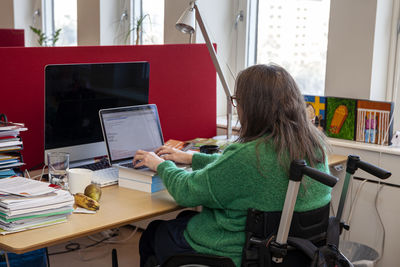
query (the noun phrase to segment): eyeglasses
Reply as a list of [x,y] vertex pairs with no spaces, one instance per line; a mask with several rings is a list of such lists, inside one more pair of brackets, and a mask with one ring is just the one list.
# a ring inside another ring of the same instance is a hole
[[231,95],[233,96],[230,96],[230,99],[233,107],[237,107],[238,103],[238,99],[235,95]]

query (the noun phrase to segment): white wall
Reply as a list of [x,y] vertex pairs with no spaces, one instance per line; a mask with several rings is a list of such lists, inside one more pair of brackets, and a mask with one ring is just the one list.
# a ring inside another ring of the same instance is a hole
[[36,27],[34,28],[42,29],[42,13],[40,12],[34,15],[36,10],[41,10],[41,1],[32,1],[18,0],[14,0],[14,27],[17,29],[24,29],[25,46],[38,46],[38,41],[37,43],[38,36],[34,34],[30,27],[31,26]]
[[388,53],[390,42],[392,0],[383,1],[373,0],[355,0],[351,1],[343,0],[332,0],[331,5],[328,40],[327,64],[326,71],[326,86],[325,95],[330,96],[347,97],[352,98],[378,100],[386,100],[386,82],[388,69],[389,57]]
[[[375,25],[374,44],[373,56],[372,65],[372,75],[371,86],[370,99],[382,100],[386,100],[387,81],[388,77],[389,57],[389,52],[391,33],[391,19],[392,15],[393,1],[377,1],[376,21]],[[388,99],[389,101],[392,99]]]
[[41,8],[41,1],[37,0],[36,1],[16,0],[2,0],[0,3],[0,28],[19,29],[24,29],[25,46],[37,46],[37,37],[30,29],[30,25],[40,29],[42,28],[41,15],[34,16],[34,11]]
[[[380,253],[384,232],[377,213],[375,209],[375,198],[378,191],[378,184],[367,182],[360,191],[357,202],[354,205],[352,219],[350,225],[350,232],[345,232],[342,236],[349,240],[363,244],[373,248]],[[385,246],[383,256],[376,266],[378,267],[399,266],[400,256],[398,248],[400,247],[400,229],[399,227],[400,215],[398,204],[400,201],[400,188],[388,185],[383,187],[379,195],[377,203],[378,210],[383,222],[385,233]],[[400,159],[400,149],[395,149],[390,153],[391,148],[376,146],[372,146],[367,144],[357,143],[359,148],[355,149],[348,145],[352,142],[336,140],[332,146],[334,154],[350,155],[348,154],[359,155],[362,160],[381,167],[392,172],[392,176],[384,182],[400,186],[400,167],[398,163]],[[354,191],[349,190],[346,202],[346,207],[343,218],[347,223],[349,208],[361,183],[359,180],[353,180],[354,187]],[[335,187],[332,196],[332,203],[337,207],[340,195],[340,183],[338,188]],[[356,177],[372,179],[378,180],[360,169],[355,172]],[[379,152],[380,149],[385,152]],[[375,151],[371,150],[372,147]]]
[[14,23],[13,0],[4,0],[0,1],[0,28],[14,28]]
[[[374,0],[331,0],[331,6],[327,58],[325,95],[332,96],[377,100],[386,101],[386,97],[389,56],[389,49],[391,25],[391,15],[393,0],[382,1]],[[213,42],[217,43],[220,62],[227,80],[233,91],[234,81],[227,66],[227,63],[235,74],[244,68],[243,62],[245,54],[238,50],[244,46],[243,41],[246,37],[240,27],[246,27],[245,23],[239,23],[239,29],[234,28],[234,22],[239,9],[245,9],[247,4],[250,0],[237,0],[233,1],[225,0],[216,1],[208,0],[202,0],[197,2],[206,25]],[[190,1],[174,0],[165,0],[165,26],[164,33],[165,43],[187,43],[189,37],[175,30],[174,24]],[[217,78],[217,115],[224,115],[226,111],[225,94]],[[199,31],[196,35],[196,42],[204,42]],[[238,38],[238,31],[241,32]]]
[[100,0],[77,0],[77,26],[78,24],[77,35],[78,45],[100,45]]
[[[101,0],[100,11],[100,45],[111,45],[124,44],[125,37],[128,33],[129,27],[129,18],[121,20],[121,16],[123,11],[124,6],[123,1],[107,0]],[[83,24],[78,26],[84,26]]]
[[[239,1],[223,0],[216,1],[210,0],[203,0],[197,2],[199,9],[209,35],[213,43],[217,43],[217,53],[220,65],[226,79],[231,90],[231,94],[233,94],[234,88],[234,78],[229,69],[230,68],[235,76],[237,69],[237,30],[235,27],[235,18],[238,11]],[[173,0],[165,0],[165,8],[164,41],[166,44],[173,43],[189,43],[189,36],[180,32],[175,29],[175,24],[182,13],[188,6],[191,1]],[[222,115],[226,114],[226,96],[218,78],[217,79],[217,115]],[[205,43],[199,28],[197,26],[195,39],[197,43]]]
[[164,24],[164,44],[170,44],[189,43],[189,36],[184,34],[175,29],[175,24],[178,19],[187,7],[188,7],[191,0],[165,0],[164,5],[165,9]]
[[129,0],[122,1],[106,0],[78,0],[77,8],[78,10],[78,45],[111,45],[124,44],[126,35],[127,35],[129,28],[129,18],[121,21],[121,16],[125,8],[129,11]]

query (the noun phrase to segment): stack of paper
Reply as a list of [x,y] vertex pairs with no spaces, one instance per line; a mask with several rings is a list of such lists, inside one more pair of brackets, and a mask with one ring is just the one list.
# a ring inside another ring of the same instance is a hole
[[24,165],[20,152],[23,148],[23,144],[22,140],[19,135],[21,131],[27,131],[23,124],[17,123],[9,123],[1,122],[0,125],[0,178],[7,177],[15,175],[15,171],[19,166]]
[[159,191],[165,189],[165,187],[160,177],[154,172],[150,170],[140,170],[131,168],[121,167],[119,169],[119,177],[118,182],[119,186],[123,187],[137,190],[151,193]]
[[0,234],[6,234],[46,226],[67,221],[67,215],[71,214],[73,210],[74,198],[68,191],[61,190],[57,190],[51,187],[46,183],[21,177],[12,177],[0,179]]

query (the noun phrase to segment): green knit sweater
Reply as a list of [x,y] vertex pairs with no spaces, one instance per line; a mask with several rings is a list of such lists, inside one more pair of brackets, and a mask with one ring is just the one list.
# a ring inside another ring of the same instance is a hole
[[[262,144],[258,146],[259,156],[259,162],[256,155],[256,141],[246,143],[235,143],[226,148],[222,155],[210,155],[199,153],[193,154],[192,166],[193,172],[188,172],[179,168],[171,161],[166,161],[160,164],[157,170],[167,189],[179,205],[188,207],[203,206],[202,211],[190,220],[184,233],[185,238],[194,250],[200,253],[218,255],[230,257],[238,267],[241,263],[241,255],[245,240],[244,231],[248,207],[266,211],[282,211],[288,184],[288,173],[278,164],[277,156],[271,144]],[[315,209],[326,205],[330,200],[330,188],[312,180],[305,176],[297,199],[295,211],[305,211]],[[329,172],[327,163],[316,166],[320,171]]]

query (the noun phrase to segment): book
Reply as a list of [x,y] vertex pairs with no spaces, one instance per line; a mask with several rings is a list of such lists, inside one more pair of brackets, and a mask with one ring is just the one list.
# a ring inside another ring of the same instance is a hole
[[18,145],[14,146],[10,146],[4,147],[0,147],[0,152],[11,152],[18,151],[22,150],[22,146],[21,145]]
[[72,213],[74,208],[70,205],[67,206],[64,206],[60,208],[43,211],[29,213],[25,214],[15,215],[9,216],[1,212],[0,213],[0,221],[6,222],[7,223],[20,220],[33,219],[31,218],[47,217],[55,215],[68,214]]
[[141,181],[147,183],[151,183],[161,181],[161,179],[157,174],[157,173],[149,169],[143,170],[131,168],[123,167],[119,167],[119,177],[121,177],[127,179],[131,179]]
[[51,216],[34,220],[32,220],[28,222],[26,222],[7,224],[0,223],[0,234],[2,235],[6,235],[6,234],[18,232],[47,226],[65,222],[67,221],[67,217],[66,215],[63,215],[59,216]]
[[51,225],[57,223],[65,222],[68,216],[73,212],[74,198],[68,191],[59,190],[49,187],[48,183],[42,182],[21,177],[9,177],[0,180],[0,234],[4,234],[31,229]]
[[119,186],[130,189],[151,193],[157,192],[166,188],[160,179],[160,182],[147,183],[142,181],[132,179],[128,179],[120,177],[119,176],[118,182]]
[[22,145],[22,141],[18,140],[15,140],[7,141],[4,140],[0,142],[0,147],[8,147],[13,146]]
[[27,129],[23,123],[4,122],[3,122],[1,122],[0,125],[0,131],[25,131]]
[[12,168],[6,168],[4,169],[0,169],[0,178],[3,178],[12,176],[16,175],[15,169],[14,171]]
[[32,196],[38,196],[47,194],[55,191],[56,190],[48,185],[50,184],[42,182],[21,177],[11,177],[5,178],[0,180],[0,192],[5,193],[27,197]]
[[167,146],[181,150],[183,149],[186,143],[185,142],[173,139],[169,139],[168,141],[163,144],[166,146]]

